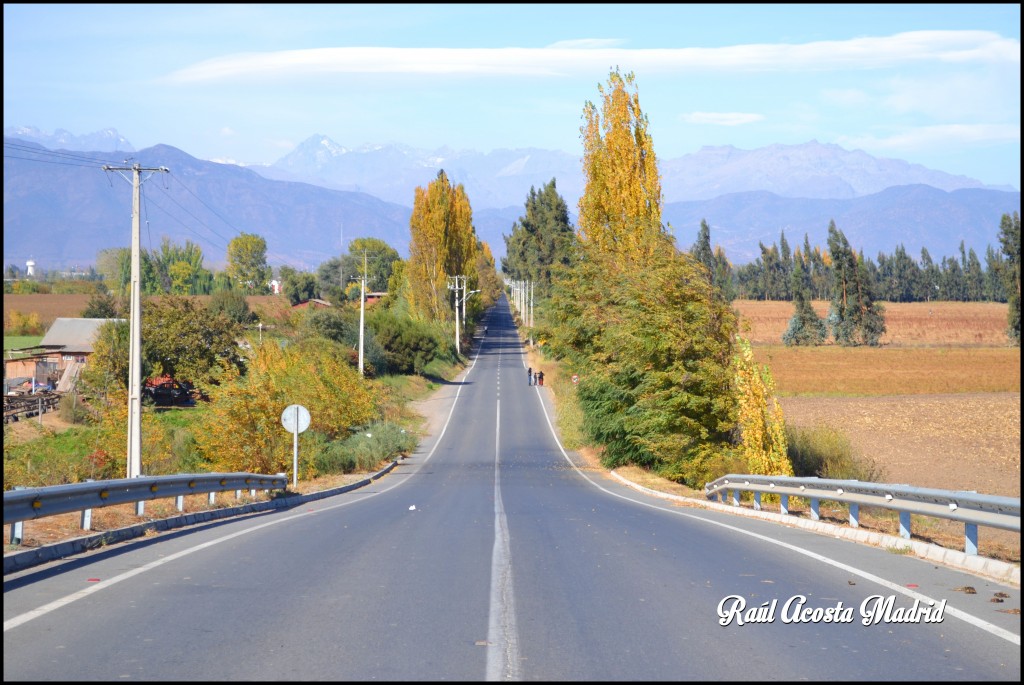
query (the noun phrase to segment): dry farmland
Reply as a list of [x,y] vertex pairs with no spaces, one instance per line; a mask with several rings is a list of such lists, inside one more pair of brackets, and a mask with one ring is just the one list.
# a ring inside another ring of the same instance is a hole
[[[733,304],[740,316],[741,333],[752,341],[756,359],[771,369],[788,425],[799,427],[828,425],[847,435],[857,453],[882,465],[887,480],[946,489],[973,489],[990,494],[1020,496],[1020,347],[1010,347],[1005,334],[1007,305],[988,303],[885,303],[887,331],[877,348],[842,348],[831,344],[813,348],[786,348],[780,340],[794,309],[789,302],[738,301]],[[44,324],[59,316],[79,316],[88,301],[89,295],[4,295],[4,312],[37,313]],[[287,300],[280,296],[249,297],[250,306],[267,322],[288,311]],[[821,317],[828,311],[826,302],[812,303]]]
[[[810,348],[786,348],[780,338],[794,312],[789,302],[737,301],[742,333],[752,340],[756,359],[771,370],[788,425],[799,427],[828,426],[846,434],[859,457],[872,460],[883,468],[885,480],[925,487],[974,490],[987,494],[1020,497],[1020,347],[1009,347],[1005,332],[1007,305],[987,303],[884,303],[887,332],[877,348],[843,348],[832,345]],[[824,317],[828,303],[814,302],[815,310]]]

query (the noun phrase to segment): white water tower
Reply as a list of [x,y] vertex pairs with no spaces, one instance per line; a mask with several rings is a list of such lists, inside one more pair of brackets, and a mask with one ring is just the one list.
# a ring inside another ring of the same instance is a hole
[[27,277],[31,277],[35,276],[35,269],[36,263],[31,259],[26,262],[26,273]]

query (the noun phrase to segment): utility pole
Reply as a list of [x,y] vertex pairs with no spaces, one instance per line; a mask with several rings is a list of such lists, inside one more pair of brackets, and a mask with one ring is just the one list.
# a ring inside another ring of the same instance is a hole
[[140,254],[141,250],[140,205],[141,172],[170,172],[166,167],[150,168],[143,168],[137,163],[129,167],[114,167],[105,165],[101,168],[105,171],[133,171],[133,197],[131,259],[130,316],[129,405],[127,448],[127,478],[134,478],[142,475],[141,459],[141,319]]
[[460,334],[459,321],[460,299],[459,297],[460,283],[459,279],[465,277],[458,275],[448,277],[448,289],[454,291],[455,295],[455,342],[457,354],[460,353]]
[[360,374],[364,376],[364,332],[365,310],[365,289],[367,276],[366,255],[366,251],[364,248],[364,256],[363,273],[360,280],[361,288],[360,317],[359,344],[359,361],[358,365]]
[[463,294],[462,303],[462,319],[464,326],[466,321],[466,310],[465,308],[467,296],[468,298],[467,291],[468,286],[467,281],[467,276],[462,276],[462,290]]
[[533,330],[534,322],[533,318],[534,304],[534,288],[535,282],[530,280],[529,285],[530,292],[529,309],[529,318],[530,340],[530,347],[532,347],[534,342],[533,339]]

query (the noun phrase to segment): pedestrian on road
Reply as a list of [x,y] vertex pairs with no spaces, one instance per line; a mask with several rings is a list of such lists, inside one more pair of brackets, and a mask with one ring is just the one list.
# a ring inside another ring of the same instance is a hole
[[533,385],[533,374],[532,367],[529,367],[528,370],[527,374],[528,378],[528,385]]
[[537,374],[537,383],[540,387],[544,385],[544,375],[543,371],[538,371]]

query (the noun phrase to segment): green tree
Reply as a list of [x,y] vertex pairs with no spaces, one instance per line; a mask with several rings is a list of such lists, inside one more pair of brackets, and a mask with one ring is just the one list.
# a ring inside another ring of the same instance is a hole
[[825,323],[816,313],[808,298],[808,287],[805,282],[802,260],[795,260],[791,277],[794,307],[794,314],[788,324],[787,330],[783,333],[782,342],[788,346],[820,345],[827,339],[827,329]]
[[[105,399],[115,392],[126,393],[129,387],[130,335],[130,323],[123,319],[104,322],[97,330],[96,337],[93,343],[93,352],[81,373],[82,380],[88,394]],[[141,373],[144,377],[149,375],[149,369],[143,356]]]
[[363,274],[365,257],[367,284],[367,292],[385,292],[396,262],[400,260],[400,254],[384,241],[376,238],[356,238],[349,243],[347,253],[321,263],[317,270],[317,290],[328,299],[337,303],[345,299],[342,295],[354,278],[358,278]]
[[1020,345],[1020,309],[1021,287],[1020,263],[1021,253],[1019,213],[1015,212],[1011,215],[1005,213],[1001,219],[999,239],[1004,260],[1004,266],[1002,271],[1004,287],[1007,296],[1008,308],[1008,336],[1014,344]]
[[712,249],[710,237],[710,229],[706,219],[702,219],[696,240],[691,249],[691,253],[698,263],[702,265],[706,270],[708,279],[712,280],[715,269],[715,257]]
[[307,272],[300,272],[289,266],[282,266],[279,271],[284,293],[292,306],[314,299],[317,294],[317,278],[314,274]]
[[630,463],[651,467],[671,478],[697,483],[713,470],[711,466],[732,453],[736,402],[731,343],[736,327],[735,315],[723,298],[716,296],[706,270],[688,253],[679,251],[661,224],[661,183],[656,167],[653,145],[636,93],[628,93],[634,78],[613,71],[600,109],[589,101],[584,108],[584,172],[588,181],[580,205],[579,238],[568,268],[556,272],[552,296],[541,318],[548,350],[582,378],[576,389],[587,437],[603,447],[602,461],[609,466]]
[[709,226],[706,219],[702,219],[696,240],[690,251],[693,256],[707,271],[707,276],[719,295],[726,301],[732,301],[735,295],[732,283],[732,269],[723,249],[719,245],[712,249]]
[[[984,273],[979,259],[973,248],[970,248],[967,253],[963,258],[962,264],[964,271],[967,301],[977,302],[983,300],[985,296],[985,284]],[[962,257],[964,252],[964,244],[961,240],[961,251]]]
[[203,255],[200,247],[188,240],[183,247],[171,241],[168,237],[164,237],[159,250],[146,251],[146,255],[152,275],[156,282],[153,292],[187,295],[204,294],[204,287],[212,278],[212,274],[203,267]]
[[844,346],[866,345],[875,346],[885,330],[884,309],[875,303],[866,266],[850,246],[845,236],[831,220],[828,231],[828,242],[834,277],[832,296],[828,319],[829,326],[837,343]]
[[212,315],[221,315],[229,320],[241,325],[252,323],[256,319],[256,315],[251,310],[245,297],[241,292],[234,290],[220,290],[213,293],[206,307]]
[[265,239],[258,235],[242,233],[229,242],[227,253],[227,272],[233,282],[250,294],[266,294],[271,276],[271,269],[268,265],[266,259],[267,245]]
[[990,243],[986,249],[985,290],[985,300],[993,302],[1007,302],[1006,292],[1003,280],[1003,271],[1005,268],[1005,262],[1001,250],[997,250]]
[[942,272],[938,265],[934,263],[927,248],[922,247],[920,263],[920,276],[918,284],[916,300],[926,302],[940,299],[942,288]]
[[503,236],[506,246],[506,256],[502,260],[502,273],[511,280],[534,281],[537,297],[544,298],[550,294],[554,269],[569,266],[576,229],[570,223],[567,205],[556,189],[556,183],[553,179],[539,190],[531,187],[525,206],[526,213],[513,224],[511,235]]
[[168,374],[177,379],[191,382],[196,388],[204,391],[217,384],[225,373],[240,373],[245,367],[237,339],[241,332],[239,326],[222,314],[213,312],[199,305],[191,298],[179,296],[165,296],[146,300],[142,315],[142,353],[151,366],[155,375]]
[[85,308],[80,315],[84,318],[122,318],[121,312],[122,308],[121,304],[113,295],[105,291],[103,292],[98,292],[90,298]]

